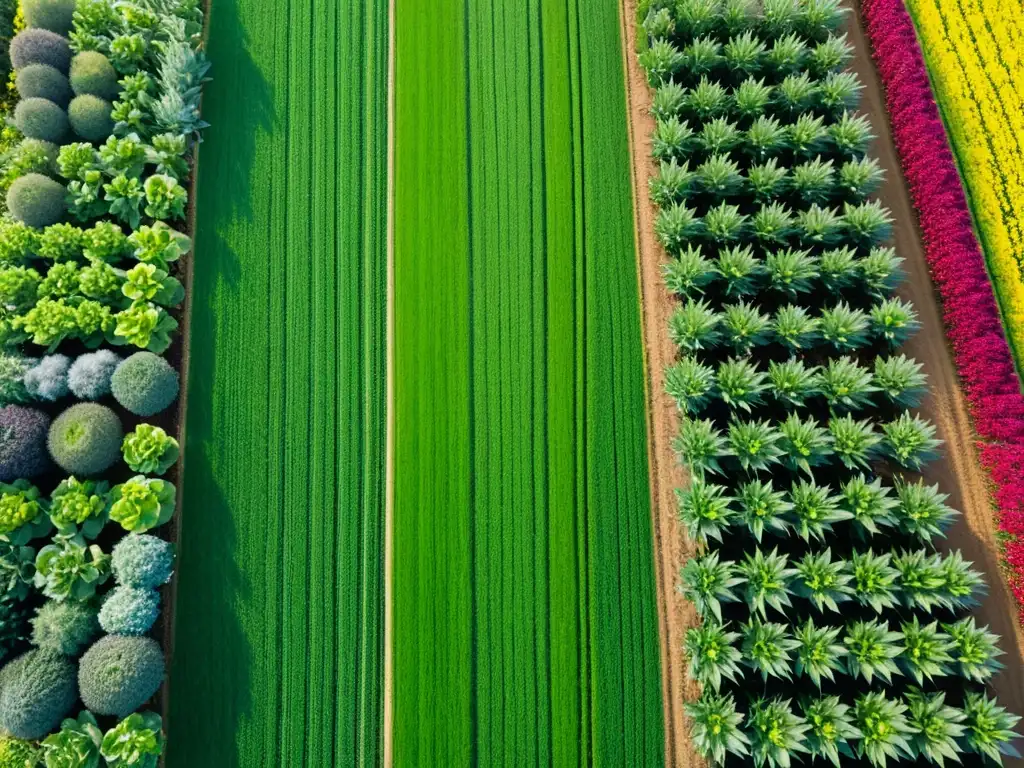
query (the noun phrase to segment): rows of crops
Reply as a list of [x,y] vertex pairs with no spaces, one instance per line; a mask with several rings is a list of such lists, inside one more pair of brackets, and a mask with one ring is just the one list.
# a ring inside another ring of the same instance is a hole
[[926,484],[918,474],[939,448],[934,426],[914,411],[928,386],[919,364],[898,349],[918,326],[914,307],[893,295],[902,277],[900,254],[885,246],[893,221],[871,194],[883,180],[877,163],[868,156],[872,127],[856,110],[862,85],[844,66],[850,45],[837,30],[845,14],[829,0],[768,1],[756,16],[742,0],[688,0],[673,5],[654,0],[642,21],[651,43],[640,58],[655,89],[653,150],[661,165],[650,191],[658,206],[657,235],[671,256],[664,278],[681,303],[668,329],[681,354],[667,374],[669,391],[684,415],[675,449],[693,478],[678,494],[680,517],[703,552],[683,567],[679,586],[704,619],[685,639],[690,673],[704,688],[703,696],[687,707],[696,749],[715,763],[742,756],[758,765],[784,766],[803,755],[842,765],[857,760],[877,766],[897,761],[994,760],[1011,753],[1015,717],[987,695],[985,683],[1000,669],[998,639],[967,614],[985,590],[984,579],[958,552],[936,552],[935,544],[956,515],[941,488]]
[[169,766],[373,765],[380,760],[382,740],[384,433],[387,11],[381,4],[294,3],[218,0],[211,9],[208,50],[218,75],[205,92],[208,118],[222,127],[202,147],[198,197],[197,242],[186,454],[187,458],[176,640],[171,677]]
[[603,0],[581,11],[576,3],[499,0],[469,4],[426,0],[398,0],[396,7],[395,348],[394,742],[397,765],[467,764],[654,765],[664,759],[638,310],[617,3]]

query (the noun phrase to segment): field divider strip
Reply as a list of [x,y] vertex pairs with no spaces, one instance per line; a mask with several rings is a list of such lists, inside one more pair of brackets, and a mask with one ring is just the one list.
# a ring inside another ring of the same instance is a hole
[[386,295],[385,318],[386,332],[385,375],[385,530],[384,553],[384,588],[383,717],[382,721],[383,743],[383,767],[390,768],[393,762],[393,575],[394,493],[394,336],[395,329],[394,303],[394,202],[395,106],[394,82],[395,74],[395,0],[389,0],[388,7],[387,137],[387,167],[386,190],[387,221],[386,238]]

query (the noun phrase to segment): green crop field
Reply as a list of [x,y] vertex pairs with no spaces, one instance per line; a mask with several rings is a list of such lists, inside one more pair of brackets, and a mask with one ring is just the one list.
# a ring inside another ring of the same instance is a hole
[[396,0],[395,352],[394,735],[396,765],[505,764],[657,765],[664,750],[646,452],[642,358],[618,8],[614,0],[590,3],[584,12],[575,2],[488,0],[467,4],[436,0]]
[[268,3],[251,0],[216,0],[211,9],[209,38],[215,78],[204,91],[204,116],[218,128],[201,147],[188,419],[176,642],[171,669],[170,767],[371,765],[379,762],[382,742],[384,441],[387,10],[383,5],[334,2]]

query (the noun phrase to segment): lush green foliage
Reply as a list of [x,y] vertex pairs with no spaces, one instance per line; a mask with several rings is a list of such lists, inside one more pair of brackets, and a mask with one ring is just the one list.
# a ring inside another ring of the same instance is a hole
[[165,360],[150,352],[137,352],[120,363],[113,373],[110,384],[112,394],[121,406],[137,416],[148,417],[166,409],[177,398],[179,386],[178,373]]
[[137,636],[147,634],[158,618],[160,606],[160,597],[157,591],[126,586],[118,586],[107,595],[99,614],[100,625],[105,632],[115,635]]
[[67,472],[88,477],[101,473],[119,459],[123,432],[120,420],[116,413],[108,407],[93,403],[79,403],[62,412],[51,425],[47,444],[51,455],[56,463]]
[[62,717],[70,710],[76,700],[75,665],[61,655],[48,650],[29,650],[0,669],[0,729],[20,739],[39,739],[60,723]]
[[117,583],[144,589],[155,589],[169,582],[173,571],[174,554],[171,545],[167,542],[152,535],[140,534],[133,534],[124,537],[114,548],[112,554],[112,568]]
[[100,632],[97,616],[97,610],[91,602],[78,600],[50,600],[39,607],[32,622],[32,643],[37,647],[71,657],[77,656],[97,638]]
[[45,29],[31,28],[20,32],[11,40],[10,55],[13,66],[17,71],[31,64],[45,64],[53,67],[64,74],[68,71],[71,58],[71,53],[67,39],[57,33]]
[[177,460],[179,453],[178,442],[161,428],[147,424],[140,424],[134,431],[125,436],[122,449],[125,462],[132,470],[143,474],[158,475],[164,474]]
[[69,718],[62,721],[60,731],[52,734],[41,742],[46,768],[100,768],[100,746],[103,736],[94,716],[86,710],[81,712],[77,718]]
[[80,660],[78,681],[81,699],[88,709],[97,714],[124,717],[136,710],[152,697],[162,683],[164,675],[164,661],[163,654],[157,642],[150,638],[109,635],[102,638],[90,647]]
[[59,107],[66,107],[71,98],[71,90],[67,77],[56,69],[46,64],[32,64],[20,70],[17,75],[16,86],[21,99],[39,98],[47,100],[55,104]]
[[50,418],[42,411],[11,404],[0,409],[0,432],[4,436],[0,443],[0,482],[11,482],[24,478],[33,478],[48,468],[50,464],[46,449],[46,440],[50,425]]
[[37,173],[30,173],[15,180],[8,190],[6,199],[8,209],[14,218],[32,227],[43,227],[56,223],[65,213],[64,188],[59,182]]

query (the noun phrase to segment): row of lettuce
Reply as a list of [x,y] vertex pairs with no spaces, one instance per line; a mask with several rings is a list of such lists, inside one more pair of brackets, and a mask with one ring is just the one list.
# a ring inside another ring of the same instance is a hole
[[164,750],[163,726],[153,703],[165,676],[161,643],[161,588],[172,579],[173,545],[160,535],[175,511],[178,447],[174,404],[179,394],[177,319],[184,297],[180,261],[192,245],[184,232],[192,147],[200,135],[199,94],[208,66],[199,47],[203,13],[195,0],[22,0],[9,49],[14,101],[2,139],[5,150],[0,179],[6,210],[0,222],[0,721],[0,766],[155,766]]
[[665,283],[679,301],[668,330],[680,352],[665,379],[682,417],[674,449],[691,476],[689,487],[678,490],[679,516],[700,552],[683,566],[679,586],[702,619],[684,640],[689,672],[704,692],[687,706],[694,746],[712,765],[745,758],[757,766],[787,766],[802,756],[836,764],[858,759],[880,767],[902,761],[999,763],[1012,754],[1017,720],[990,696],[987,685],[1000,668],[998,638],[968,614],[985,591],[984,577],[956,551],[943,554],[934,547],[957,514],[941,489],[920,475],[940,449],[935,427],[916,409],[928,387],[921,365],[899,349],[919,326],[913,305],[894,297],[903,259],[887,246],[893,219],[871,195],[882,181],[882,170],[866,153],[873,135],[869,120],[856,112],[862,85],[846,66],[852,48],[839,29],[846,13],[835,0],[652,0],[641,17],[649,45],[639,56],[654,90],[652,150],[661,167],[649,186],[659,210],[655,230],[670,259],[664,267]]
[[[991,0],[966,0],[953,4],[922,0],[907,0],[906,9],[887,3],[871,3],[873,18],[884,16],[892,28],[876,25],[873,32],[879,65],[886,66],[890,108],[899,111],[898,139],[904,164],[911,178],[934,273],[943,293],[950,335],[957,349],[957,362],[968,391],[978,432],[987,443],[982,455],[995,481],[1008,578],[1024,613],[1024,463],[1024,407],[1017,374],[1024,365],[1024,77],[1024,64],[1017,50],[1024,28],[1022,20]],[[893,63],[904,58],[914,61],[913,81]],[[992,286],[1002,315],[1003,330],[992,297]]]

